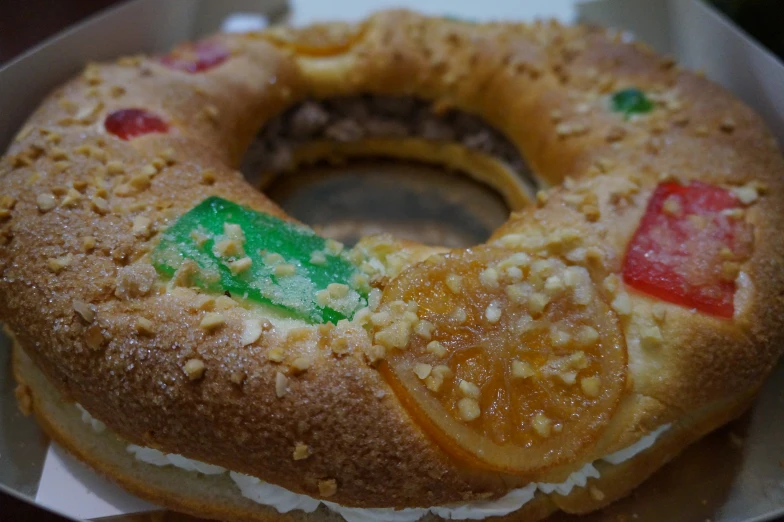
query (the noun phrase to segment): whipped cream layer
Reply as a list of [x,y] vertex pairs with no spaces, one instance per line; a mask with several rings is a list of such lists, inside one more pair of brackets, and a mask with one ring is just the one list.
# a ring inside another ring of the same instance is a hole
[[[158,450],[131,444],[126,448],[137,460],[156,466],[174,466],[183,470],[208,475],[228,474],[243,496],[257,503],[274,508],[280,513],[298,510],[310,513],[316,510],[321,504],[340,515],[348,522],[414,522],[429,513],[450,520],[479,520],[496,516],[503,516],[518,510],[533,499],[537,490],[547,494],[555,492],[561,495],[568,495],[576,487],[585,487],[589,478],[600,478],[600,473],[592,462],[572,473],[563,483],[534,483],[511,491],[498,499],[469,502],[426,508],[362,508],[348,507],[294,492],[251,476],[228,470],[222,467],[190,459],[177,454],[166,454]],[[616,465],[628,460],[652,446],[661,434],[671,427],[666,423],[628,447],[599,459],[609,464]],[[82,420],[99,433],[106,431],[103,423],[92,417],[82,406],[77,404]]]

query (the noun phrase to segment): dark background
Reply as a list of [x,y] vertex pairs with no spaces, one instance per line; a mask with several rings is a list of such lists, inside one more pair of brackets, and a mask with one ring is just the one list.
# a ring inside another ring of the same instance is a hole
[[50,36],[102,9],[123,2],[116,0],[0,0],[0,65]]
[[784,13],[784,3],[780,0],[709,0],[716,6],[780,58],[784,59],[784,32],[781,25],[782,17]]

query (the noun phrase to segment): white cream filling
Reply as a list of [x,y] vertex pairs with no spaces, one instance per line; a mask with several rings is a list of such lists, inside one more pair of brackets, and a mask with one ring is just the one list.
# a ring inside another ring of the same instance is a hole
[[570,474],[566,481],[557,484],[551,483],[537,483],[537,489],[547,494],[555,492],[565,496],[571,493],[572,489],[576,486],[583,487],[586,485],[588,478],[599,478],[601,473],[594,467],[593,463],[588,463],[580,469]]
[[[329,509],[339,514],[348,522],[415,522],[429,512],[445,519],[458,520],[478,520],[495,516],[503,516],[516,511],[533,499],[537,490],[547,494],[555,492],[561,495],[569,495],[574,487],[585,487],[589,478],[600,478],[600,473],[591,462],[573,473],[562,483],[535,483],[513,490],[499,499],[470,502],[427,508],[406,508],[397,510],[393,508],[354,508],[296,493],[263,481],[258,478],[227,470],[222,467],[193,460],[177,454],[167,454],[154,449],[131,444],[126,448],[139,461],[158,466],[173,466],[188,471],[193,471],[208,475],[216,475],[228,472],[230,477],[238,487],[242,495],[256,503],[275,508],[280,514],[299,509],[309,514],[323,504]],[[619,451],[606,456],[599,460],[616,465],[628,460],[652,446],[661,434],[670,428],[672,424],[665,424],[640,439],[635,443]],[[90,415],[81,405],[77,404],[82,420],[100,434],[105,430],[105,425]]]
[[138,446],[131,444],[126,448],[129,452],[134,454],[135,458],[140,461],[158,466],[163,466],[172,465],[187,471],[195,471],[207,475],[223,474],[227,471],[225,468],[186,458],[177,454],[165,454],[156,449]]
[[601,459],[607,462],[616,465],[628,460],[645,450],[651,447],[662,433],[664,433],[672,424],[666,424],[661,426],[660,426],[652,432],[641,438],[635,443],[628,447],[606,456]]
[[81,413],[81,417],[82,421],[86,423],[91,425],[92,429],[97,433],[102,433],[105,431],[106,427],[104,423],[96,419],[79,404],[77,402],[76,407]]

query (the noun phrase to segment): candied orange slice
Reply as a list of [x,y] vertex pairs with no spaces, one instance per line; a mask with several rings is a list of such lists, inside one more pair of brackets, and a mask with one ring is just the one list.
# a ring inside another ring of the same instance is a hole
[[476,465],[522,476],[578,459],[596,441],[616,408],[625,386],[627,354],[618,319],[598,293],[586,269],[566,266],[558,259],[544,259],[496,248],[481,247],[431,259],[404,272],[385,289],[380,307],[371,317],[375,342],[387,349],[382,371],[414,417],[448,453]]
[[302,29],[282,26],[274,27],[264,33],[269,39],[275,43],[289,48],[298,54],[309,56],[331,56],[345,52],[359,39],[363,31],[363,24],[333,23],[325,23],[311,25]]

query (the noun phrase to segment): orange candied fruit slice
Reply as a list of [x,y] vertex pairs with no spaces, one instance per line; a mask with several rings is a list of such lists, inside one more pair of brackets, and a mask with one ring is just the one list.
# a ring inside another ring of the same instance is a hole
[[363,24],[334,23],[314,24],[301,29],[282,26],[274,27],[264,33],[272,42],[289,48],[301,55],[320,57],[332,56],[345,52],[359,40],[364,29]]
[[375,342],[387,349],[382,371],[414,417],[448,453],[474,465],[523,476],[580,458],[598,438],[617,405],[625,386],[627,354],[618,319],[601,298],[585,268],[567,266],[557,259],[545,259],[491,247],[480,247],[443,256],[437,256],[404,272],[387,286],[378,310],[371,316]]

